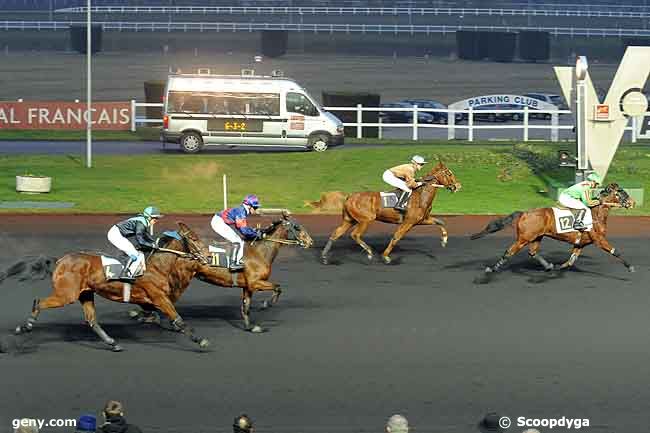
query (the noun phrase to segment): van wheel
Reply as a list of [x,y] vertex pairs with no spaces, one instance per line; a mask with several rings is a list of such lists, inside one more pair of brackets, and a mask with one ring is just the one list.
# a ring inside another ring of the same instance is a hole
[[194,132],[189,132],[182,135],[180,141],[181,149],[186,153],[197,153],[201,150],[203,146],[203,142],[202,137],[198,134]]
[[314,151],[319,152],[324,152],[328,147],[329,137],[323,134],[318,134],[320,135],[310,136],[308,143],[308,147]]

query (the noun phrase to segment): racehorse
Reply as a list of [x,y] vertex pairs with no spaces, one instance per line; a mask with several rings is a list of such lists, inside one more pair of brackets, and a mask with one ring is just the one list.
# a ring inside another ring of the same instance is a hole
[[[282,292],[280,285],[269,281],[274,260],[283,245],[296,245],[306,249],[313,245],[312,238],[303,226],[283,214],[283,219],[272,222],[267,228],[261,229],[264,234],[263,239],[250,242],[245,249],[245,266],[243,272],[231,272],[226,268],[221,268],[208,265],[200,265],[197,270],[197,278],[211,284],[224,287],[242,287],[241,315],[247,331],[256,332],[264,331],[260,326],[251,324],[250,313],[252,295],[258,291],[273,291],[271,303],[265,302],[263,306],[268,307],[277,303]],[[131,316],[145,322],[155,321],[153,309],[145,307],[141,312],[131,312]]]
[[179,222],[179,239],[163,238],[165,247],[154,250],[147,260],[145,273],[131,284],[119,281],[107,281],[102,264],[101,254],[85,252],[69,253],[58,259],[41,257],[34,260],[18,262],[7,271],[0,274],[0,282],[8,277],[16,276],[21,270],[27,269],[29,273],[21,279],[34,279],[35,274],[41,271],[52,276],[52,294],[43,300],[34,300],[31,314],[25,323],[17,327],[15,333],[20,334],[32,331],[34,324],[42,310],[62,307],[78,300],[82,306],[86,322],[102,341],[114,351],[121,351],[122,347],[104,331],[98,323],[94,301],[95,293],[109,300],[137,304],[147,308],[156,308],[163,312],[171,321],[173,329],[186,335],[202,349],[210,345],[207,339],[196,336],[192,328],[186,324],[176,310],[174,306],[202,265],[208,262],[208,249],[198,237],[183,223]]
[[536,259],[547,271],[552,270],[556,267],[544,259],[539,252],[541,241],[545,236],[569,243],[573,245],[572,253],[569,259],[558,268],[563,269],[573,266],[585,246],[594,244],[621,261],[630,272],[634,272],[634,267],[628,263],[606,238],[608,216],[611,207],[631,208],[635,203],[624,190],[617,183],[611,183],[599,193],[599,204],[591,208],[593,220],[593,228],[589,231],[573,231],[566,233],[557,233],[553,208],[543,208],[533,209],[526,212],[515,212],[505,217],[490,222],[481,232],[471,235],[472,240],[480,238],[484,236],[501,230],[510,224],[514,225],[516,240],[506,251],[494,266],[485,268],[486,273],[498,272],[512,256],[528,245],[530,257]]
[[324,265],[329,263],[328,254],[334,242],[352,228],[351,236],[367,254],[367,260],[372,261],[375,254],[371,248],[363,241],[362,237],[373,220],[399,225],[390,242],[382,254],[383,261],[388,265],[391,261],[390,254],[395,246],[404,235],[415,225],[439,225],[442,235],[441,244],[444,248],[447,244],[448,234],[443,221],[430,215],[432,204],[439,188],[446,188],[453,192],[460,190],[461,186],[452,171],[440,161],[431,171],[420,180],[424,184],[414,190],[411,196],[405,214],[392,208],[383,208],[380,192],[359,192],[351,194],[345,201],[342,214],[343,222],[334,230],[321,254],[321,261]]

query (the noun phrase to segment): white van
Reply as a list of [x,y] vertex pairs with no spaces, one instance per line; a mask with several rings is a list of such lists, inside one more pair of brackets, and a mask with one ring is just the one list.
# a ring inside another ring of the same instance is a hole
[[162,143],[178,143],[185,153],[197,153],[206,145],[264,146],[294,146],[307,148],[321,152],[331,146],[344,144],[344,128],[342,122],[335,116],[323,110],[297,83],[288,78],[249,75],[227,76],[188,74],[169,75],[165,93],[163,125],[161,136]]

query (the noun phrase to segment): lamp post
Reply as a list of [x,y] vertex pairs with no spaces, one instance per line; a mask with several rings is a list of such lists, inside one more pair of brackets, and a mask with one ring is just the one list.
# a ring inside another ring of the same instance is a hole
[[91,76],[92,72],[91,55],[92,48],[91,31],[91,0],[87,0],[87,26],[86,55],[87,69],[86,73],[87,77],[87,94],[86,137],[86,168],[92,168],[92,105],[91,94],[92,96],[91,87],[92,81]]
[[589,168],[588,152],[585,133],[586,131],[587,113],[586,100],[586,84],[585,80],[587,75],[588,65],[587,59],[584,55],[577,58],[575,69],[576,85],[576,126],[577,154],[577,167],[575,179],[577,183],[585,179],[586,172]]

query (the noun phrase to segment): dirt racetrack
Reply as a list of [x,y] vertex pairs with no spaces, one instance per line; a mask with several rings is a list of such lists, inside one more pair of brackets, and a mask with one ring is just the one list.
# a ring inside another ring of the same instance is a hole
[[[118,354],[106,351],[83,322],[79,305],[43,313],[30,337],[12,337],[10,330],[25,319],[34,297],[47,295],[48,282],[5,281],[0,287],[0,340],[6,353],[0,353],[0,432],[9,431],[12,418],[74,418],[84,412],[98,412],[108,398],[124,401],[128,419],[149,433],[228,432],[234,415],[247,411],[257,423],[257,432],[379,432],[388,416],[399,411],[407,416],[418,432],[445,433],[477,432],[476,423],[488,412],[495,411],[513,418],[589,418],[590,426],[582,431],[631,433],[646,431],[650,376],[647,243],[649,218],[612,218],[611,240],[638,269],[634,275],[600,251],[589,247],[573,272],[544,273],[523,254],[490,284],[474,284],[473,279],[507,247],[510,233],[470,242],[465,235],[481,227],[489,218],[447,217],[451,235],[448,248],[442,249],[431,228],[421,228],[401,242],[395,252],[396,265],[367,264],[349,237],[338,242],[333,250],[334,265],[321,266],[316,258],[336,219],[326,216],[298,217],[317,239],[314,250],[283,249],[274,266],[273,279],[286,287],[278,306],[253,315],[269,332],[257,335],[240,331],[238,291],[194,282],[178,306],[181,315],[213,344],[209,350],[200,354],[181,336],[130,322],[126,314],[130,306],[98,300],[99,321],[126,349]],[[120,216],[1,215],[0,220],[0,269],[26,254],[58,255],[78,249],[110,250],[104,232]],[[386,245],[388,225],[372,225],[368,241],[376,250]],[[541,248],[555,263],[567,257],[567,246],[547,240]],[[207,217],[187,216],[181,218],[203,235],[208,235]],[[170,229],[177,217],[168,217],[160,225]],[[508,431],[520,433],[524,427],[513,427]],[[68,430],[51,428],[45,432],[63,432]]]

